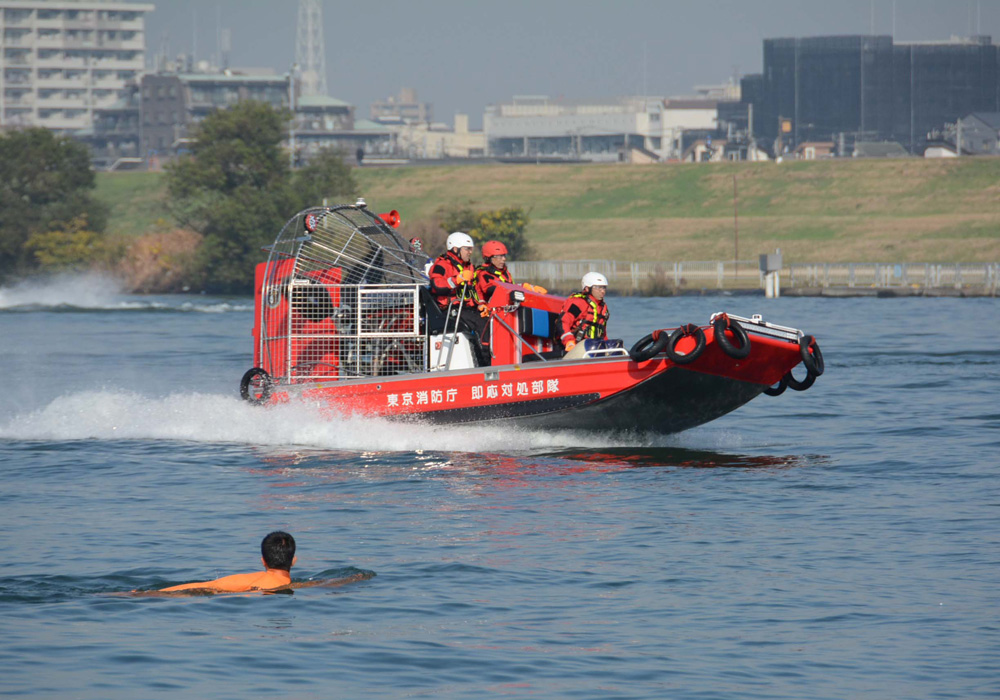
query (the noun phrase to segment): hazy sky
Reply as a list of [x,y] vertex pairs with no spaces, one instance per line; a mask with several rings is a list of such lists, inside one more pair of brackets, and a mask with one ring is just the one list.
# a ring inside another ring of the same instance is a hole
[[[435,119],[451,123],[455,112],[468,113],[474,127],[480,126],[484,107],[522,94],[587,99],[643,94],[671,96],[691,93],[694,85],[725,82],[730,76],[761,71],[764,38],[868,33],[893,34],[897,41],[943,40],[978,32],[1000,38],[1000,0],[490,0],[323,0],[328,93],[356,105],[358,116],[368,117],[368,103],[395,94],[404,86],[416,88],[420,100],[433,103]],[[266,67],[285,73],[295,58],[297,0],[151,0],[157,9],[146,16],[148,53],[156,54],[165,38],[171,56],[194,49],[198,58],[212,58],[218,53],[218,26],[230,29],[232,67]]]

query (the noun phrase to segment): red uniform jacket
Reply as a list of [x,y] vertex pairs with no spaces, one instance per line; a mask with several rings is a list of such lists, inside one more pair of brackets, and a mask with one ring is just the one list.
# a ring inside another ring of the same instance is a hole
[[456,284],[454,277],[465,269],[472,269],[472,263],[463,263],[461,259],[450,251],[448,251],[433,262],[429,273],[431,293],[438,305],[443,308],[447,307],[452,298],[458,300],[462,298],[463,288],[465,288],[465,306],[476,307],[475,294],[475,289],[472,283],[466,284]]
[[503,269],[496,268],[487,262],[476,269],[475,283],[477,296],[477,301],[484,303],[488,302],[494,291],[497,282],[513,283],[512,277],[509,271],[505,266]]
[[607,305],[602,301],[598,301],[588,293],[580,292],[569,297],[563,305],[560,316],[562,334],[560,338],[564,345],[571,338],[579,341],[585,338],[608,339],[606,330],[609,317],[609,311]]

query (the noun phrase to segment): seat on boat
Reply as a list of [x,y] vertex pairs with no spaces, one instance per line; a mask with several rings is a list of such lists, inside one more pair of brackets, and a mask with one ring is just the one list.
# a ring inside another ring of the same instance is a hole
[[431,295],[429,288],[422,285],[419,289],[420,301],[423,312],[422,316],[425,320],[426,325],[425,332],[430,335],[440,334],[444,331],[446,317],[445,313],[438,305]]
[[560,359],[565,353],[559,340],[560,332],[559,315],[545,310],[522,306],[517,310],[520,335],[534,347],[538,355],[525,350],[522,355],[522,362],[538,361],[542,359]]
[[[447,328],[449,335],[455,332],[454,308],[451,321],[447,321],[447,315],[446,310],[441,309],[431,295],[428,287],[421,286],[419,292],[422,309],[421,320],[426,325],[422,329],[429,336],[441,336]],[[479,342],[462,326],[458,334],[465,337],[472,354],[472,363],[468,366],[481,366],[490,364],[485,358]]]

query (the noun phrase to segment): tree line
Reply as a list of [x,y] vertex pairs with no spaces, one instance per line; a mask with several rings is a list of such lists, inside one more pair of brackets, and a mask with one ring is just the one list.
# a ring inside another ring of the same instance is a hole
[[[38,127],[0,134],[0,282],[45,272],[88,269],[109,271],[155,257],[161,267],[171,261],[170,291],[186,288],[215,293],[250,293],[254,266],[263,259],[262,247],[270,244],[285,222],[301,209],[328,201],[353,201],[359,188],[340,152],[329,148],[314,156],[306,166],[293,171],[281,144],[290,112],[251,100],[210,114],[196,127],[191,152],[171,161],[165,168],[169,215],[194,238],[184,252],[165,257],[163,232],[119,239],[107,235],[108,208],[94,198],[95,180],[85,145]],[[480,212],[468,207],[446,207],[438,211],[438,221],[426,237],[427,251],[433,254],[449,230],[467,230],[479,243],[491,239],[503,240],[516,258],[528,252],[524,234],[528,215],[519,207]]]

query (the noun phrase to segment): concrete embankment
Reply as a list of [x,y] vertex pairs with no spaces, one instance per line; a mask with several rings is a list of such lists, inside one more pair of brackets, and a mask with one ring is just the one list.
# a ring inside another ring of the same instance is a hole
[[871,287],[865,288],[836,286],[838,287],[796,287],[781,290],[781,295],[788,297],[824,297],[841,298],[864,297],[890,298],[913,297],[994,297],[998,295],[995,290],[980,288],[915,288],[907,287],[877,288]]

